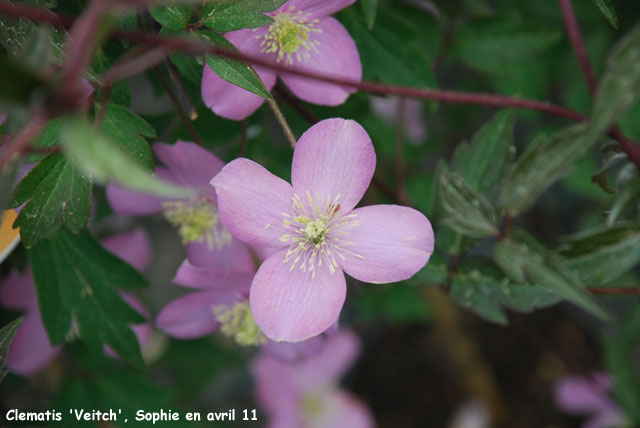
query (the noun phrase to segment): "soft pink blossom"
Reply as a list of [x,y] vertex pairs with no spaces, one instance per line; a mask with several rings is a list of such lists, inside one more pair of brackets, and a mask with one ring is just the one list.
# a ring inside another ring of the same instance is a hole
[[604,428],[622,426],[625,420],[624,414],[609,395],[612,379],[608,374],[596,373],[589,377],[583,376],[565,376],[556,383],[554,390],[556,404],[562,410],[568,413],[587,416],[588,418],[582,426],[584,428]]
[[[11,371],[26,376],[36,373],[48,365],[51,360],[60,352],[61,345],[51,345],[50,341],[42,322],[38,305],[36,290],[30,269],[22,273],[11,272],[0,288],[0,303],[6,307],[24,312],[24,320],[19,327],[11,346],[7,365]],[[105,247],[139,270],[145,269],[150,259],[150,245],[147,235],[141,228],[131,233],[117,235],[102,241]],[[131,326],[140,344],[145,344],[151,335],[151,327],[149,323],[144,323]],[[149,314],[136,297],[129,293],[120,292],[122,298],[147,319]],[[105,347],[108,354],[113,355],[109,348]]]
[[263,354],[257,358],[253,365],[252,370],[255,378],[257,399],[261,407],[268,413],[270,428],[307,428],[311,427],[354,428],[368,428],[374,426],[373,418],[367,407],[352,394],[339,388],[338,382],[353,363],[359,352],[359,344],[357,338],[351,332],[342,332],[328,339],[322,350],[316,355],[296,363],[284,362],[268,354]]
[[408,279],[426,264],[433,250],[434,238],[430,223],[422,213],[410,208],[394,205],[378,205],[354,209],[368,187],[375,169],[375,153],[367,132],[353,120],[327,119],[313,126],[299,139],[294,152],[292,167],[292,185],[270,173],[256,162],[242,158],[231,161],[212,181],[217,193],[222,223],[235,237],[250,244],[278,247],[279,251],[267,258],[258,270],[251,285],[250,302],[255,320],[267,337],[277,341],[300,341],[321,333],[336,322],[347,294],[344,272],[364,282],[387,283]]
[[[294,67],[298,69],[359,81],[362,75],[362,66],[356,45],[344,26],[330,15],[352,4],[356,0],[290,0],[273,12],[267,14],[275,20],[272,24],[261,28],[240,30],[227,33],[226,37],[240,52]],[[234,120],[241,120],[249,116],[264,102],[264,98],[241,88],[220,78],[209,66],[205,64],[201,88],[204,101],[217,115]],[[285,73],[277,73],[272,69],[256,66],[255,69],[269,91],[275,84],[278,76],[296,96],[310,103],[333,106],[342,104],[355,89]]]

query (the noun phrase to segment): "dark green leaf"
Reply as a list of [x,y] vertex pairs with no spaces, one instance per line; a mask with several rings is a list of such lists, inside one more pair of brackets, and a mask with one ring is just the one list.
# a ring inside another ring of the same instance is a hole
[[191,5],[187,4],[176,4],[172,5],[164,5],[154,6],[150,8],[150,12],[154,19],[164,27],[173,30],[178,30],[185,29],[188,25],[191,15]]
[[560,247],[559,251],[566,259],[565,265],[570,269],[578,274],[584,284],[600,285],[616,279],[640,263],[640,228],[633,225],[620,225],[612,228],[601,228],[583,233],[570,239],[567,243]]
[[439,183],[439,193],[442,205],[447,214],[445,222],[447,224],[457,231],[467,236],[479,238],[498,235],[497,223],[495,210],[489,201],[483,196],[470,187],[462,177],[457,174],[453,173],[444,172],[440,178]]
[[113,181],[123,186],[137,191],[169,197],[187,197],[192,194],[192,190],[175,186],[157,178],[151,174],[116,144],[105,138],[94,129],[90,124],[80,117],[66,117],[61,125],[61,131],[62,142],[68,154],[85,173],[95,180],[102,183]]
[[612,3],[611,0],[594,0],[594,2],[599,9],[606,18],[615,29],[619,29],[619,23],[617,15]]
[[22,242],[29,248],[42,239],[48,238],[54,235],[63,224],[72,232],[77,233],[86,225],[90,209],[91,181],[77,169],[73,162],[60,153],[54,153],[43,160],[21,181],[15,191],[11,205],[13,209],[27,202],[20,212],[14,224],[15,227],[20,227]]
[[451,296],[457,303],[484,318],[499,324],[506,324],[507,320],[502,308],[508,308],[519,312],[530,313],[537,309],[549,306],[558,302],[561,298],[546,287],[524,283],[514,283],[504,276],[493,262],[482,259],[470,259],[458,267],[457,271],[452,277]]
[[6,325],[0,329],[0,382],[3,380],[7,373],[5,369],[8,360],[10,348],[15,335],[19,327],[23,320],[23,318],[18,318]]
[[[135,160],[141,165],[150,170],[154,169],[151,152],[148,142],[143,137],[155,138],[157,136],[153,128],[143,119],[123,106],[115,104],[109,104],[106,108],[106,112],[100,130],[113,141],[117,143]],[[95,108],[99,109],[100,105]]]
[[262,12],[271,12],[284,4],[286,0],[209,0],[203,8],[201,23],[214,30],[221,32],[225,32],[247,28],[259,28],[271,24],[274,20]]
[[[253,68],[246,63],[214,55],[206,55],[206,61],[210,68],[221,78],[242,88],[252,92],[266,99],[271,99],[271,94]],[[202,31],[197,33],[199,37],[219,47],[234,51],[238,51],[235,47],[223,37],[215,33]]]
[[470,187],[482,194],[485,194],[496,186],[506,172],[508,165],[512,159],[515,152],[513,145],[513,130],[515,122],[515,116],[513,110],[503,110],[495,115],[489,122],[475,134],[470,146],[463,143],[456,152],[452,166],[453,170],[462,176]]
[[640,197],[640,175],[638,175],[627,182],[618,190],[616,199],[612,207],[609,211],[607,218],[607,225],[612,226],[626,207],[633,203],[637,203]]
[[88,345],[98,352],[102,352],[103,344],[108,344],[122,357],[137,365],[143,365],[137,340],[129,325],[144,322],[144,318],[121,299],[115,287],[138,288],[146,286],[144,278],[133,268],[106,250],[86,231],[76,236],[62,229],[56,236],[40,243],[29,250],[29,259],[37,291],[43,322],[53,344],[62,342],[71,327],[72,316],[76,320],[80,336]]
[[378,5],[378,0],[363,0],[360,2],[363,10],[368,30],[371,30],[374,25],[376,17]]
[[17,103],[27,105],[34,99],[38,99],[38,94],[43,93],[46,89],[46,84],[39,77],[23,67],[11,61],[5,56],[0,53],[0,82],[11,82],[11,84],[4,83],[0,85],[0,99]]
[[583,285],[577,276],[565,268],[561,258],[544,247],[532,237],[521,230],[510,234],[509,238],[498,242],[495,247],[495,258],[497,263],[508,277],[519,283],[528,282],[548,288],[552,292],[576,304],[601,319],[607,319],[608,315],[596,300],[583,289]]
[[408,281],[412,284],[418,286],[427,286],[443,284],[447,279],[449,274],[447,264],[440,253],[441,252],[436,251],[431,256],[428,263]]

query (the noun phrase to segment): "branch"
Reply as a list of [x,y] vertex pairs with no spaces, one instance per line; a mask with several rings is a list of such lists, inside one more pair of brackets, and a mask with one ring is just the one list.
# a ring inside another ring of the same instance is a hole
[[591,94],[594,95],[597,88],[597,83],[592,70],[585,48],[580,30],[572,5],[571,0],[559,0],[567,33],[568,36],[579,62],[588,84]]
[[588,291],[594,294],[613,295],[640,295],[640,287],[587,287]]

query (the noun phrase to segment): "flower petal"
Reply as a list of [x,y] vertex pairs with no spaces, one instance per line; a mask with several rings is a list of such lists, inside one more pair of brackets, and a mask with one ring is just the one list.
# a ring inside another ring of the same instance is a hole
[[255,320],[266,336],[273,340],[295,342],[304,340],[323,332],[335,323],[341,311],[346,295],[346,282],[343,274],[338,268],[332,275],[328,269],[317,269],[313,279],[311,272],[298,269],[290,270],[290,264],[283,261],[287,250],[282,250],[267,259],[260,267],[254,278],[250,292],[250,303]]
[[[249,116],[263,104],[264,98],[220,78],[209,66],[205,65],[203,73],[201,91],[204,102],[216,114],[227,119],[242,120]],[[267,29],[258,30],[241,30],[230,32],[225,36],[240,52],[253,55],[260,54],[260,47],[261,37]],[[272,89],[276,81],[276,75],[274,71],[257,65],[254,69],[268,90]]]
[[300,10],[306,14],[311,14],[311,18],[322,18],[341,10],[349,6],[355,2],[355,0],[290,0],[283,5],[278,11],[287,11],[290,7],[295,7],[295,11],[300,11]]
[[279,238],[287,233],[283,226],[283,213],[290,213],[292,202],[293,190],[290,184],[274,175],[257,163],[247,159],[239,158],[226,165],[223,169],[210,183],[216,188],[218,199],[218,207],[222,222],[232,235],[241,240],[254,245],[275,246],[283,247]]
[[210,181],[222,168],[224,164],[219,158],[205,149],[194,143],[178,140],[175,144],[171,145],[162,143],[157,143],[153,144],[153,149],[155,153],[171,172],[176,179],[177,184],[195,188],[203,188],[207,189]]
[[[327,17],[320,20],[314,28],[319,29],[320,33],[312,32],[310,38],[318,44],[315,49],[305,52],[309,54],[308,58],[301,57],[299,61],[295,54],[292,56],[293,65],[296,69],[329,75],[333,77],[353,80],[359,82],[362,77],[362,66],[358,51],[355,43],[345,28],[335,18]],[[280,74],[280,78],[295,95],[308,102],[321,105],[335,106],[344,103],[350,94],[356,92],[357,88],[338,85],[334,83],[323,82],[309,78],[284,72]],[[299,49],[298,53],[302,53]]]
[[179,268],[173,281],[176,284],[181,286],[205,289],[233,290],[239,294],[248,295],[249,290],[253,277],[253,271],[245,272],[240,272],[210,267],[200,267],[192,265],[189,260],[185,260]]
[[132,232],[119,234],[102,240],[102,245],[107,249],[140,271],[144,270],[149,264],[151,257],[151,244],[149,238],[144,229],[138,228]]
[[608,396],[607,389],[603,387],[597,377],[593,379],[583,376],[565,376],[558,381],[554,387],[554,394],[556,403],[560,409],[570,413],[580,414],[585,413],[596,413],[606,411],[614,407],[613,403]]
[[173,301],[163,308],[156,320],[157,327],[173,337],[182,338],[192,338],[204,336],[218,329],[220,324],[215,320],[213,312],[213,306],[220,304],[231,304],[235,299],[232,294],[209,291],[204,292],[190,293]]
[[309,417],[313,417],[308,426],[315,427],[350,428],[371,428],[375,426],[374,419],[368,407],[352,394],[341,390],[333,391],[329,390],[322,396],[324,412]]
[[38,307],[36,291],[31,272],[29,269],[23,273],[11,272],[0,288],[0,303],[7,308],[18,309],[32,309],[37,311]]
[[359,202],[369,185],[375,170],[376,159],[374,149],[367,132],[354,120],[336,119],[324,120],[314,125],[303,134],[297,143],[294,153],[292,167],[292,180],[294,191],[300,196],[304,198],[307,191],[314,197],[328,198],[332,200],[339,194],[340,212],[348,212]]
[[340,237],[344,248],[357,255],[345,253],[345,260],[338,260],[345,272],[351,276],[363,282],[386,283],[408,279],[421,269],[429,259],[434,247],[434,239],[433,230],[429,221],[422,213],[411,208],[394,205],[376,205],[355,209],[352,213],[357,216],[352,220],[360,224],[343,229],[349,234]]
[[194,266],[208,268],[213,268],[235,272],[255,272],[255,267],[254,262],[248,245],[234,238],[232,238],[230,243],[225,245],[218,249],[217,247],[209,248],[207,242],[198,243],[194,242],[187,244],[187,258]]
[[8,361],[8,366],[10,370],[15,372],[24,376],[30,375],[41,370],[56,356],[60,349],[60,346],[52,346],[43,325],[38,311],[34,311],[26,316],[24,320],[18,329],[11,345]]

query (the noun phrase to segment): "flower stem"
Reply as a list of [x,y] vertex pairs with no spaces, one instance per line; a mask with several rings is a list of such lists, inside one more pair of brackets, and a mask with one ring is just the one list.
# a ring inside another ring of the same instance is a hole
[[295,149],[296,139],[283,114],[276,102],[273,98],[269,98],[267,101],[269,105],[273,111],[276,119],[280,125],[291,146],[292,149]]

